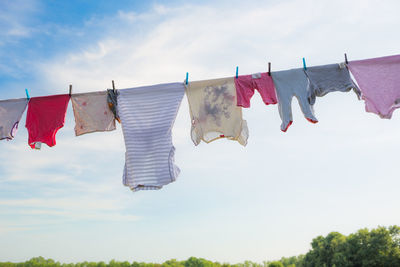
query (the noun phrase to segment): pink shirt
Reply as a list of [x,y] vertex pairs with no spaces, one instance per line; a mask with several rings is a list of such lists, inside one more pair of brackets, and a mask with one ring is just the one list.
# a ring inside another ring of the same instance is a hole
[[57,95],[41,97],[34,97],[29,100],[26,122],[26,127],[29,134],[28,144],[34,149],[37,142],[44,143],[51,147],[56,144],[56,139],[55,137],[58,130],[64,126],[66,112],[70,96],[67,94],[63,95]]
[[352,61],[348,62],[348,67],[358,83],[362,96],[365,101],[366,109],[367,112],[372,112],[377,114],[382,118],[390,119],[394,110],[400,107],[400,55],[393,56],[389,56],[364,60]]

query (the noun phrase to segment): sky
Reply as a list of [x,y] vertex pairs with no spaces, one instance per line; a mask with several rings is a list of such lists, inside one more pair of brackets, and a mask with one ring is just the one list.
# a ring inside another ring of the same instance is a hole
[[[243,147],[237,142],[225,140],[194,146],[190,138],[190,118],[186,96],[182,101],[173,130],[173,141],[176,148],[176,164],[182,169],[178,179],[160,190],[132,192],[122,185],[125,147],[120,124],[114,132],[94,133],[75,137],[71,103],[68,109],[65,126],[57,132],[57,145],[51,148],[44,145],[40,151],[29,149],[24,114],[15,140],[0,142],[0,260],[17,262],[40,256],[63,262],[124,260],[131,261],[162,262],[172,258],[183,260],[193,256],[221,262],[263,261],[307,253],[313,238],[334,231],[348,234],[365,227],[370,228],[400,224],[398,153],[400,145],[400,111],[395,111],[391,120],[381,119],[375,114],[365,112],[364,102],[357,99],[354,93],[335,92],[318,99],[313,109],[320,123],[312,124],[305,120],[296,101],[292,102],[294,123],[285,134],[281,132],[277,105],[264,106],[258,93],[251,99],[251,108],[243,110],[243,117],[248,123],[250,135],[247,146]],[[34,96],[68,93],[69,84],[73,85],[73,93],[104,90],[111,87],[111,79],[120,88],[184,81],[187,71],[191,81],[233,76],[238,65],[240,75],[266,71],[269,61],[273,71],[302,67],[303,56],[309,66],[344,62],[344,52],[352,60],[399,54],[400,38],[398,34],[400,2],[394,0],[324,1],[299,0],[279,1],[77,1],[1,0],[0,5],[0,99],[25,98],[25,88]]]

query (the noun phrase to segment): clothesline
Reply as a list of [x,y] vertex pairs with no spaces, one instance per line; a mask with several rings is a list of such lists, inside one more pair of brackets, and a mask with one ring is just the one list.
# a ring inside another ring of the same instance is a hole
[[[271,62],[268,62],[268,75],[271,76]],[[186,78],[185,78],[184,82],[187,86],[189,79],[189,74],[187,71],[186,76]],[[72,93],[72,84],[70,84],[69,87],[69,96],[76,95]],[[30,99],[30,95],[29,94],[28,89],[25,89],[26,94],[26,98],[29,100]],[[236,73],[235,78],[238,78],[239,71],[239,67],[237,65],[236,68]],[[305,62],[305,58],[303,58],[303,67],[306,71],[307,69],[307,67]],[[347,55],[346,53],[344,54],[345,62],[347,65],[348,63]],[[114,80],[112,80],[112,89],[115,90],[116,90]],[[77,94],[81,94],[83,93],[79,93]],[[119,90],[121,90],[120,88]],[[90,93],[89,91],[88,93]]]
[[[84,92],[76,93],[72,93],[72,84],[70,84],[69,87],[69,91],[68,95],[71,96],[69,97],[83,94],[92,93],[96,93],[101,92],[103,91],[96,91]],[[26,95],[26,99],[28,100],[31,98],[29,94],[28,89],[25,89]],[[112,80],[113,87],[114,87],[113,90],[116,90],[114,86],[114,81]],[[58,95],[66,95],[64,94],[55,94]],[[18,98],[21,99],[25,99],[25,98]],[[44,96],[40,96],[38,97],[42,97]],[[53,94],[52,96],[54,96]],[[2,101],[1,99],[0,101]]]
[[284,70],[271,72],[271,63],[267,72],[239,76],[237,67],[235,76],[231,77],[189,82],[188,72],[184,82],[169,83],[116,90],[112,80],[112,89],[94,92],[80,93],[72,93],[72,85],[69,86],[69,93],[48,96],[30,97],[26,88],[27,98],[0,100],[0,139],[13,140],[20,120],[27,106],[26,127],[28,131],[28,144],[33,148],[40,149],[42,142],[51,147],[56,144],[56,132],[64,126],[68,104],[71,99],[75,122],[75,135],[116,130],[115,120],[121,123],[126,147],[125,164],[123,174],[123,183],[133,191],[156,189],[176,180],[180,171],[174,163],[174,147],[172,143],[171,131],[183,96],[186,92],[191,120],[191,139],[196,146],[202,141],[207,143],[223,138],[236,141],[246,147],[249,132],[246,121],[242,115],[242,108],[249,108],[251,99],[257,89],[265,105],[278,104],[279,115],[282,121],[281,130],[285,133],[293,122],[292,111],[292,98],[296,97],[306,119],[312,123],[318,122],[313,109],[316,99],[334,91],[341,92],[354,91],[358,98],[365,100],[365,111],[374,113],[383,118],[390,119],[394,110],[400,107],[400,55],[352,61],[348,61],[345,53],[345,62],[341,63],[307,67],[303,57],[303,68]]

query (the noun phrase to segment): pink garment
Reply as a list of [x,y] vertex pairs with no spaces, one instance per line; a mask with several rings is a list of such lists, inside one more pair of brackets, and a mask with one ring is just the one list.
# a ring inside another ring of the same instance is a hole
[[64,126],[65,118],[70,97],[67,93],[63,95],[56,95],[40,97],[34,97],[29,100],[26,122],[26,127],[29,134],[28,142],[31,148],[37,148],[36,143],[44,143],[51,147],[56,145],[56,134],[58,130]]
[[382,118],[390,119],[394,110],[400,107],[400,55],[393,56],[389,56],[364,60],[352,61],[348,62],[348,67],[358,83],[362,96],[365,101],[366,109],[367,112],[372,112],[377,114]]
[[256,73],[258,74],[246,75],[242,75],[235,79],[236,90],[237,96],[237,106],[241,106],[246,108],[250,108],[250,99],[254,94],[256,88],[261,95],[263,102],[267,105],[272,104],[276,104],[277,100],[276,93],[273,81],[271,76],[266,73]]

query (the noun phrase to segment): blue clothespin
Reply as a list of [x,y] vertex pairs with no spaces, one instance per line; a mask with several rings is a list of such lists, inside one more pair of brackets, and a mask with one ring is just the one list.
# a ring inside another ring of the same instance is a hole
[[303,66],[304,70],[307,70],[305,59],[303,56]]
[[28,89],[25,88],[26,96],[29,101],[30,97],[29,94]]
[[189,74],[187,71],[186,75],[185,84],[187,85],[188,84],[188,80]]
[[238,77],[238,66],[236,66],[236,80]]

